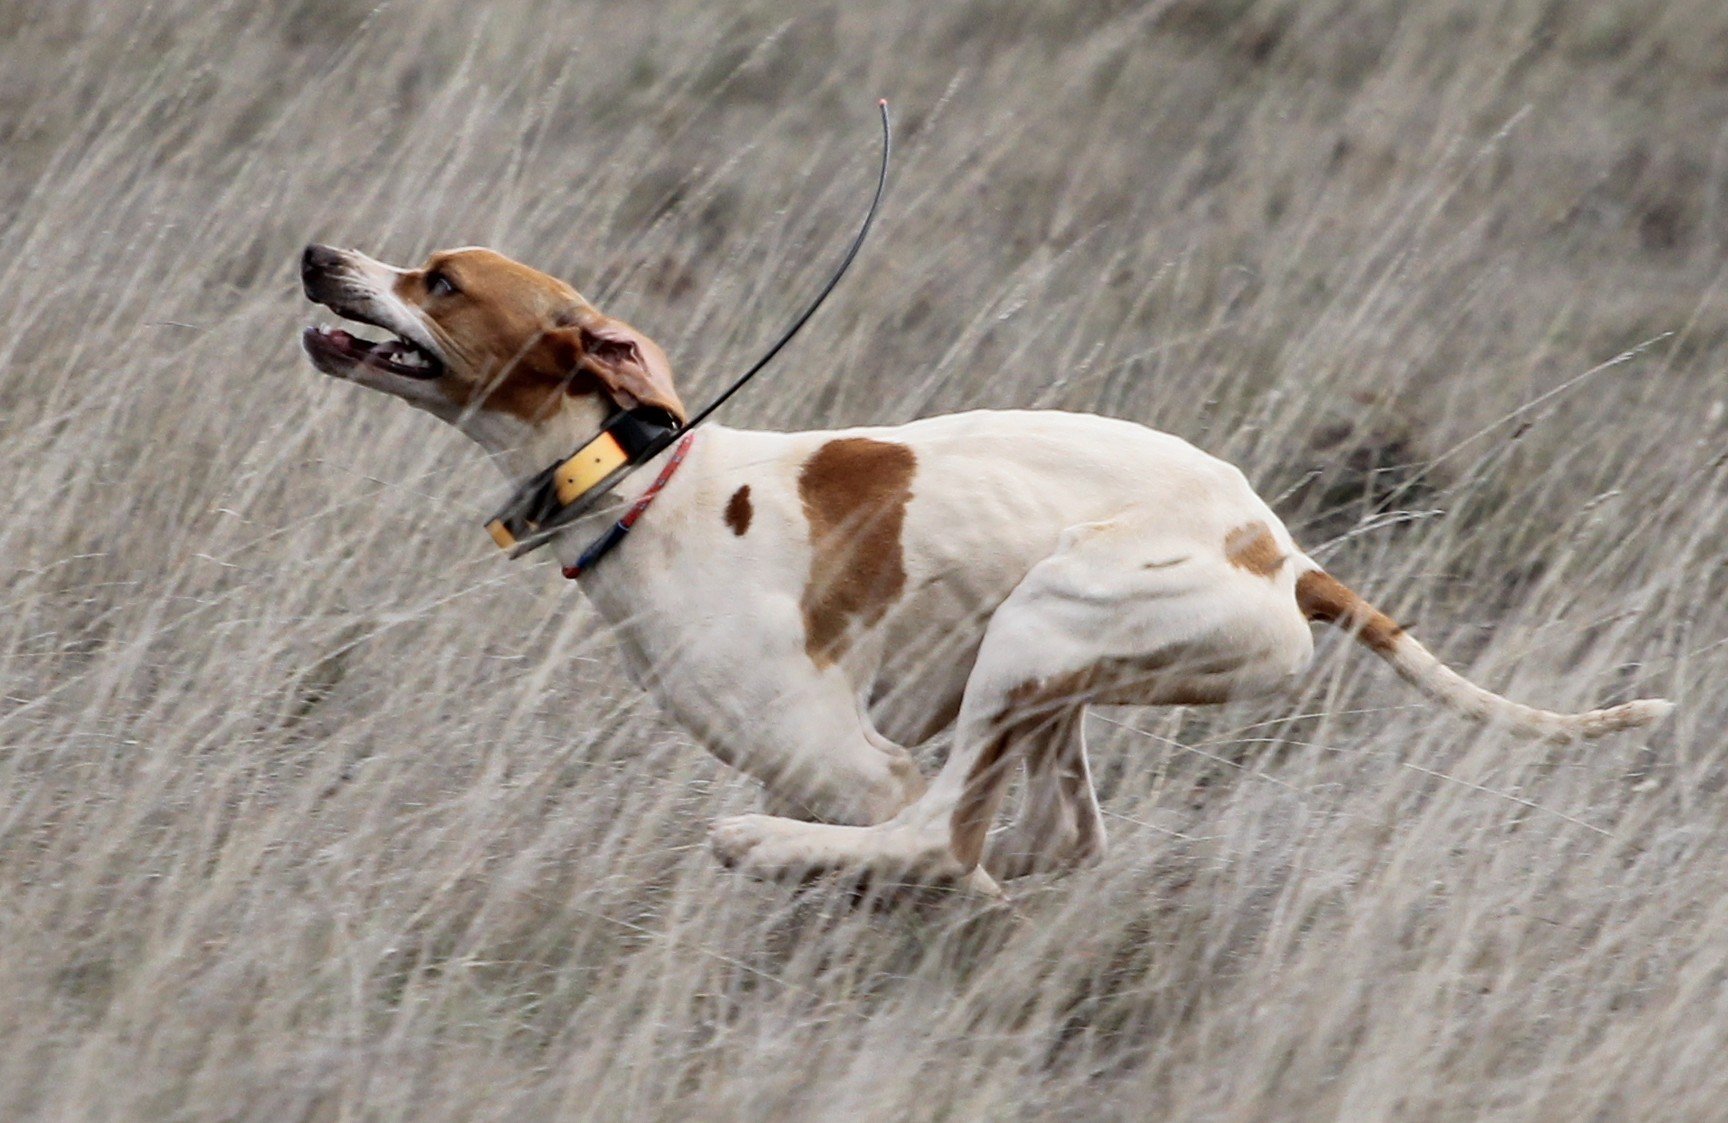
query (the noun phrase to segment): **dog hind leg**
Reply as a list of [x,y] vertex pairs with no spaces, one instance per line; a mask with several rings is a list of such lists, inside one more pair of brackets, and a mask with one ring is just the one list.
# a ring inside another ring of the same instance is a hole
[[984,860],[987,871],[999,881],[1093,865],[1102,859],[1106,843],[1105,829],[1092,784],[1084,732],[1084,707],[1079,703],[1052,720],[1048,734],[1028,747],[1022,804],[1012,824],[988,837]]
[[1131,515],[1065,532],[1058,551],[1032,569],[992,617],[967,683],[953,753],[925,795],[887,822],[865,829],[799,823],[758,815],[723,820],[712,831],[713,846],[721,860],[763,877],[801,877],[832,870],[866,874],[873,880],[957,884],[982,892],[1000,891],[979,866],[987,835],[1019,757],[1065,719],[1078,722],[1081,705],[1091,698],[1118,703],[1155,704],[1214,702],[1275,687],[1307,665],[1313,648],[1307,625],[1294,607],[1287,574],[1276,580],[1235,567],[1214,542],[1148,538],[1143,521]]

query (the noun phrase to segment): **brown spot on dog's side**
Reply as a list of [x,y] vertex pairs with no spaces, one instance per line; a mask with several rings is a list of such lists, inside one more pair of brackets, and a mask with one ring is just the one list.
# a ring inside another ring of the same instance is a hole
[[866,627],[879,621],[906,586],[901,533],[916,467],[915,453],[905,445],[864,438],[840,438],[824,444],[805,463],[799,476],[799,491],[810,532],[813,555],[809,577],[801,603],[806,632],[806,650],[818,667],[830,666],[844,655],[854,621]]
[[1258,576],[1270,578],[1276,573],[1287,557],[1280,549],[1270,529],[1265,523],[1256,521],[1233,529],[1225,537],[1225,550],[1228,560],[1235,566]]
[[753,517],[753,508],[750,497],[750,486],[746,484],[737,489],[727,502],[724,513],[724,521],[736,536],[743,536],[748,530]]
[[1403,633],[1403,628],[1387,615],[1367,602],[1364,598],[1322,570],[1312,570],[1301,575],[1296,584],[1296,599],[1299,608],[1309,620],[1335,625],[1354,632],[1362,643],[1381,654],[1389,654]]

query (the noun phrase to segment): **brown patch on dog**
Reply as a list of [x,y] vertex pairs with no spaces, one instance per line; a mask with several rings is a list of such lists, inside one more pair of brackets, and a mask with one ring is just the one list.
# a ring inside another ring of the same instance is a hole
[[1280,550],[1268,526],[1263,522],[1256,521],[1231,530],[1225,537],[1225,550],[1228,560],[1235,566],[1258,576],[1269,578],[1275,575],[1286,559],[1286,555]]
[[950,816],[951,852],[968,869],[981,859],[989,828],[999,807],[1010,774],[1007,757],[1020,727],[1026,720],[1021,711],[1041,695],[1045,687],[1043,683],[1031,681],[1016,687],[1009,692],[1003,713],[999,716],[1000,730],[986,745],[967,773],[962,793]]
[[464,411],[475,407],[509,415],[531,425],[541,422],[556,412],[563,397],[600,392],[595,379],[580,373],[569,375],[534,364],[530,356],[508,369],[504,375],[485,385],[453,379],[443,380],[438,387],[453,404]]
[[726,524],[736,536],[742,537],[748,530],[753,517],[753,508],[750,497],[750,486],[746,484],[737,489],[730,498],[725,508],[724,519]]
[[1299,608],[1309,620],[1335,625],[1353,632],[1361,642],[1382,655],[1389,654],[1405,631],[1398,623],[1330,575],[1319,569],[1303,573],[1296,583],[1296,599]]
[[569,284],[489,250],[469,248],[434,253],[420,269],[400,271],[392,289],[399,300],[418,308],[445,353],[447,374],[437,385],[454,407],[462,410],[479,409],[511,415],[533,426],[559,411],[564,398],[604,394],[626,409],[639,404],[661,407],[682,420],[686,414],[673,386],[671,368],[663,352],[652,340],[623,322],[598,312]]
[[1202,652],[1172,648],[1125,657],[1111,657],[1095,662],[1087,672],[1068,675],[1045,684],[1040,695],[1046,710],[1054,703],[1113,705],[1211,705],[1231,699],[1232,675],[1242,663],[1235,657],[1213,656],[1209,658]]
[[1218,704],[1231,699],[1231,675],[1241,664],[1236,658],[1201,658],[1192,653],[1172,650],[1126,658],[1113,658],[1099,664],[1088,701],[1102,705],[1176,705],[1189,706]]
[[915,454],[905,445],[864,438],[840,438],[824,444],[803,464],[798,487],[809,526],[813,555],[810,574],[801,602],[806,634],[806,650],[819,668],[833,665],[845,654],[853,621],[868,626],[879,621],[906,586],[901,532],[916,466]]
[[968,771],[962,794],[950,816],[951,853],[968,870],[981,860],[989,829],[1004,796],[1013,769],[1009,754],[1013,744],[1061,722],[1078,721],[1095,679],[1092,672],[1081,672],[1046,681],[1031,680],[1010,690],[998,722],[998,731]]
[[950,816],[950,851],[963,867],[969,870],[981,860],[990,826],[999,807],[1009,775],[1006,758],[1014,736],[1011,730],[997,735],[986,747],[967,775],[964,789]]
[[1068,735],[1057,726],[1081,720],[1085,704],[1176,705],[1208,705],[1229,700],[1229,680],[1207,681],[1212,676],[1224,676],[1236,666],[1236,660],[1196,660],[1178,651],[1163,651],[1134,657],[1103,659],[1088,669],[1041,680],[1030,680],[1010,690],[996,722],[997,731],[967,773],[963,792],[950,816],[951,852],[966,869],[980,861],[991,823],[999,809],[1013,770],[1010,754],[1015,743],[1039,736],[1046,744],[1051,737]]
[[[472,248],[434,253],[422,268],[402,271],[394,285],[395,296],[420,310],[447,354],[449,376],[439,381],[439,389],[460,409],[479,408],[509,414],[532,425],[555,413],[565,392],[598,392],[598,382],[590,375],[572,382],[575,360],[559,336],[558,325],[577,312],[593,312],[578,292],[566,283],[489,250]],[[435,274],[450,284],[436,293],[427,284]]]

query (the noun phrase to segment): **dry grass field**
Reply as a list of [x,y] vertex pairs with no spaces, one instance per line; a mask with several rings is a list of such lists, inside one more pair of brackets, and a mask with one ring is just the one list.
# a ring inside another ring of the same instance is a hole
[[[1728,9],[1713,0],[1167,0],[1161,3],[718,3],[18,0],[0,9],[0,1117],[9,1120],[1595,1120],[1728,1118],[1728,288]],[[478,450],[428,417],[316,375],[299,356],[298,247],[315,237],[401,261],[440,246],[484,242],[559,274],[662,341],[700,405],[785,322],[828,268],[869,196],[879,95],[898,110],[898,158],[880,227],[836,299],[724,421],[773,428],[892,422],[962,407],[1050,406],[1102,411],[1173,431],[1241,465],[1319,560],[1406,621],[1454,666],[1517,698],[1565,709],[1661,693],[1682,710],[1654,733],[1574,746],[1533,745],[1441,714],[1334,633],[1297,696],[1211,710],[1103,710],[1090,723],[1113,850],[1098,870],[1015,883],[1012,913],[943,900],[855,908],[836,890],[765,886],[724,872],[706,851],[706,823],[759,801],[628,683],[595,616],[548,562],[507,564],[478,525],[505,488]]]

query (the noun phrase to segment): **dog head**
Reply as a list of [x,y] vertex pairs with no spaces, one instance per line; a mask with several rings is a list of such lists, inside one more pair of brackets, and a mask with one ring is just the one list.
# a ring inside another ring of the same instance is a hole
[[397,396],[454,424],[490,445],[486,435],[525,426],[527,434],[593,429],[616,408],[655,407],[682,421],[686,418],[665,353],[653,341],[624,322],[599,312],[568,284],[484,248],[437,251],[419,268],[395,268],[354,251],[312,244],[302,253],[301,272],[305,295],[343,318],[382,329],[392,338],[371,342],[343,329],[312,327],[305,330],[302,343],[313,364],[324,373]]

